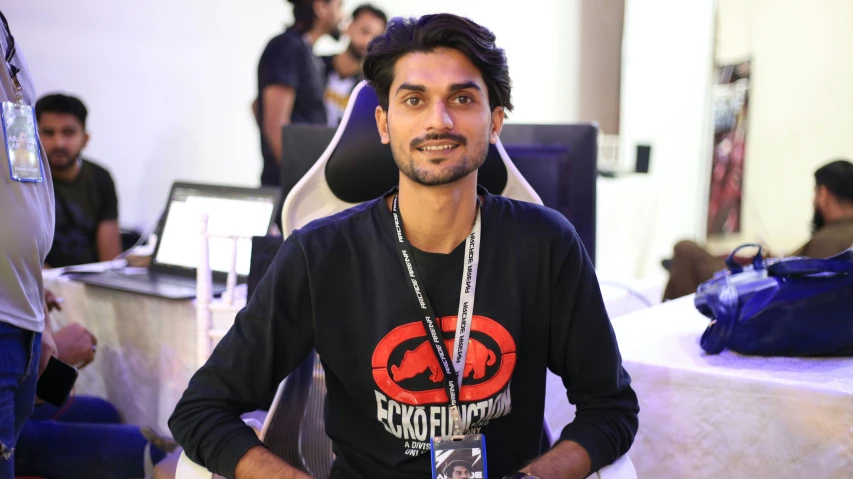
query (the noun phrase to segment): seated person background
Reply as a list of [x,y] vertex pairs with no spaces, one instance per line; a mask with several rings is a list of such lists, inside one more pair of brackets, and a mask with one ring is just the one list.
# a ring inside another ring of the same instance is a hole
[[89,136],[85,129],[87,113],[85,105],[77,98],[60,94],[51,94],[38,99],[35,108],[40,138],[46,152],[53,180],[56,211],[56,222],[53,245],[46,261],[47,267],[58,267],[112,260],[121,253],[121,240],[118,223],[118,206],[114,183],[109,172],[102,167],[81,157],[81,152],[88,142]]
[[[815,180],[813,231],[811,239],[790,255],[820,258],[826,258],[841,252],[853,246],[853,164],[845,160],[836,160],[818,169],[814,174]],[[725,269],[725,258],[713,256],[696,243],[689,241],[682,241],[675,245],[671,268],[671,276],[664,293],[664,300],[673,299],[694,293],[701,283],[712,278],[714,273]]]
[[[20,476],[35,476],[53,479],[117,478],[146,477],[144,461],[149,460],[152,467],[177,447],[173,441],[159,436],[152,428],[122,424],[118,411],[106,400],[93,397],[71,396],[61,408],[44,403],[37,404],[32,415],[26,422],[20,434],[15,453],[15,471]],[[96,358],[97,340],[84,326],[73,322],[54,333],[58,359],[82,369]],[[45,290],[45,298],[49,309],[62,309],[50,290]]]

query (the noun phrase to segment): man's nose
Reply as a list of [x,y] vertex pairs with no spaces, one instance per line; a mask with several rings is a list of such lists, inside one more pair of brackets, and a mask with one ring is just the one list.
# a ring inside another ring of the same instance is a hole
[[428,120],[426,126],[428,130],[433,130],[444,131],[451,130],[454,126],[452,117],[446,105],[441,102],[435,102],[430,110]]

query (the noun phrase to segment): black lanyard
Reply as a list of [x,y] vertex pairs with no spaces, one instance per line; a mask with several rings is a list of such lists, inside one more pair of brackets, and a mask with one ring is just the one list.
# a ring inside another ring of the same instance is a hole
[[[397,237],[397,248],[401,262],[410,279],[409,283],[414,294],[414,299],[418,308],[421,312],[421,318],[430,344],[444,374],[444,386],[450,402],[450,411],[453,422],[453,435],[463,434],[463,424],[458,406],[461,383],[451,356],[448,352],[440,326],[424,289],[422,280],[412,254],[412,248],[403,231],[402,221],[398,211],[398,195],[395,195],[392,204],[392,211]],[[479,212],[480,208],[478,197],[478,215],[471,233],[466,243],[471,252],[463,270],[463,277],[467,274],[470,281],[476,286],[476,262],[479,256],[479,245],[480,239],[477,233],[481,220]],[[463,372],[470,330],[465,324],[466,318],[459,317],[457,321],[457,343]],[[471,304],[465,306],[466,311],[473,311],[473,291],[469,291],[467,297]],[[465,281],[463,281],[463,290],[460,294],[460,311],[462,308],[462,302],[466,301],[465,288]]]
[[11,79],[13,83],[19,103],[23,103],[23,89],[17,77],[18,72],[21,71],[12,62],[16,53],[15,41],[8,24],[6,17],[0,11],[0,17],[9,39],[8,47],[4,58],[5,63],[9,65]]

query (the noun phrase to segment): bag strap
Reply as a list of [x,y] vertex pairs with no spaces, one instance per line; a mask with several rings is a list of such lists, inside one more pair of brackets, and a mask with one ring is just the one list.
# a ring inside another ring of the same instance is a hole
[[754,243],[747,243],[749,244],[744,244],[736,248],[728,257],[725,262],[728,270],[735,274],[743,271],[743,267],[734,259],[738,251],[745,248],[752,247],[757,247],[758,251],[751,261],[755,270],[759,270],[764,269],[765,263],[763,258],[761,245]]
[[768,274],[772,276],[786,276],[805,275],[821,273],[830,273],[853,274],[853,249],[851,249],[833,257],[824,259],[808,258],[793,259],[785,261],[781,261],[771,265],[768,268]]

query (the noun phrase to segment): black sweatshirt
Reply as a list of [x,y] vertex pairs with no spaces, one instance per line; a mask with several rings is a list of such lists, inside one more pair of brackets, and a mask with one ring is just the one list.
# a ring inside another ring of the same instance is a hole
[[[270,399],[278,384],[316,348],[325,370],[328,394],[327,432],[337,453],[333,477],[380,477],[423,478],[430,472],[429,437],[451,432],[442,372],[428,343],[407,276],[397,256],[394,222],[384,197],[312,223],[288,237],[245,309],[237,315],[234,325],[193,378],[169,421],[171,430],[190,458],[227,477],[233,477],[236,464],[248,449],[261,443],[238,415],[256,409]],[[493,195],[480,188],[483,200],[480,257],[470,341],[460,399],[468,430],[485,434],[489,475],[495,479],[519,469],[539,454],[545,402],[546,368],[563,378],[570,401],[578,406],[575,420],[564,428],[559,438],[576,441],[589,452],[594,472],[628,451],[638,428],[638,401],[624,370],[593,267],[573,227],[562,215],[548,208]],[[464,242],[449,255],[415,252],[414,258],[447,342],[453,341],[462,276]]]

